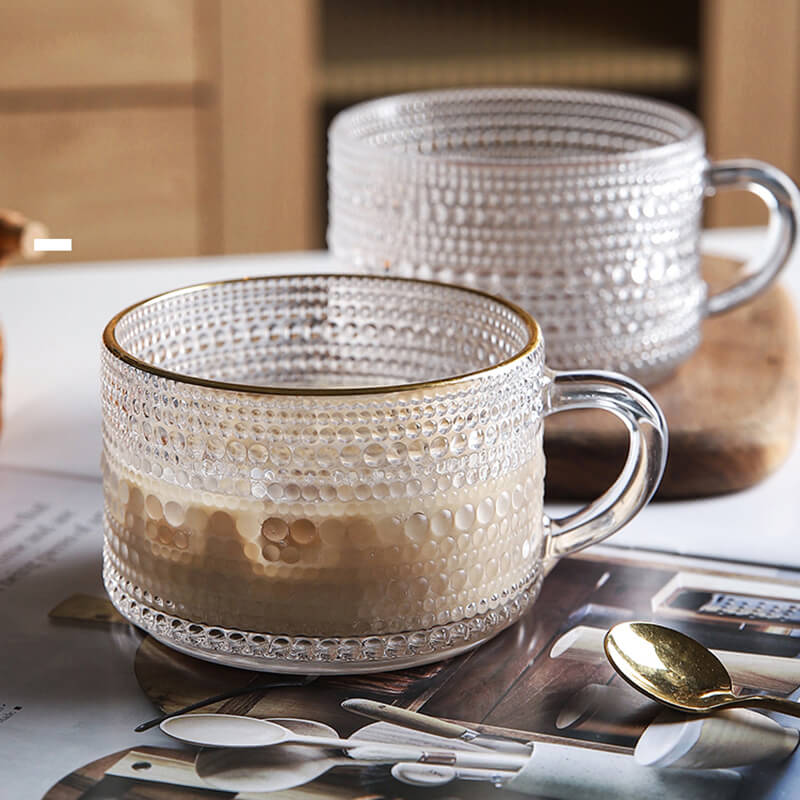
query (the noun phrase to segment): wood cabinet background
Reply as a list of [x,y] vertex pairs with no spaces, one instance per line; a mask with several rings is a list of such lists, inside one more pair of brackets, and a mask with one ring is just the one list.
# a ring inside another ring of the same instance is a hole
[[[72,261],[315,248],[325,243],[325,128],[332,114],[346,105],[379,94],[433,86],[526,83],[608,87],[662,96],[697,110],[707,125],[710,152],[714,157],[749,156],[767,159],[800,179],[800,0],[677,0],[667,5],[625,1],[599,4],[583,0],[541,3],[509,0],[73,0],[3,0],[0,11],[0,202],[46,222],[55,237],[73,237]],[[745,197],[716,197],[708,213],[710,224],[746,224],[760,221],[765,214]]]

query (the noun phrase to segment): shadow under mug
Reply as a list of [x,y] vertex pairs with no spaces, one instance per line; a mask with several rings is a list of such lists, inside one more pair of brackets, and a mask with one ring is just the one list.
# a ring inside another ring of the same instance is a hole
[[[795,244],[800,196],[794,183],[777,168],[751,159],[708,163],[701,122],[684,110],[661,101],[609,92],[532,88],[487,88],[421,92],[372,100],[341,112],[329,128],[329,247],[340,261],[361,271],[458,283],[504,296],[536,315],[547,339],[549,364],[559,369],[595,367],[618,370],[649,384],[661,380],[698,347],[703,318],[733,309],[765,290],[786,263]],[[769,208],[767,242],[738,284],[710,298],[700,272],[700,238],[703,197],[722,188],[754,191]]]
[[[448,657],[483,642],[517,620],[536,599],[547,562],[607,538],[633,517],[652,497],[664,468],[668,432],[661,411],[644,389],[622,376],[600,372],[553,373],[544,364],[544,342],[533,318],[508,302],[473,290],[420,281],[362,276],[315,275],[247,279],[200,285],[163,294],[122,311],[105,328],[102,361],[105,520],[104,581],[114,605],[126,618],[172,648],[212,661],[259,670],[343,673],[407,667]],[[545,463],[542,445],[542,419],[557,410],[603,407],[623,420],[631,440],[625,467],[611,488],[592,504],[565,518],[548,520],[542,510]]]

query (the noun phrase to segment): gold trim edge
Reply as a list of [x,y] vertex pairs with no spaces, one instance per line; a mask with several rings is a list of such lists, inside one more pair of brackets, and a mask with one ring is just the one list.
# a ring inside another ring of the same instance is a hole
[[[341,273],[295,273],[291,274],[244,277],[204,282],[178,288],[157,294],[132,304],[115,314],[105,327],[102,336],[102,343],[112,356],[136,369],[174,382],[198,386],[204,388],[247,394],[282,396],[322,396],[339,397],[388,394],[438,388],[459,384],[493,372],[506,370],[542,345],[541,329],[534,318],[522,308],[506,299],[477,289],[434,281],[400,277]],[[297,278],[345,278],[363,281],[400,282],[447,288],[469,293],[502,305],[522,319],[529,334],[528,340],[524,347],[512,356],[492,366],[450,377],[414,383],[369,387],[333,387],[329,388],[264,386],[207,379],[163,369],[132,355],[119,344],[116,338],[116,327],[126,315],[138,309],[165,299],[203,290],[215,286],[260,281],[278,281]]]

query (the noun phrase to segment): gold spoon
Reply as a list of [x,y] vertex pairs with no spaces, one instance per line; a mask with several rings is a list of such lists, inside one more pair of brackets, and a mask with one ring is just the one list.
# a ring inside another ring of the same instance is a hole
[[637,690],[660,703],[685,712],[702,714],[723,708],[750,707],[774,711],[800,718],[800,703],[769,695],[737,695],[733,694],[730,674],[718,658],[699,642],[675,630],[648,622],[625,622],[613,626],[605,636],[604,647],[608,660],[618,673]]

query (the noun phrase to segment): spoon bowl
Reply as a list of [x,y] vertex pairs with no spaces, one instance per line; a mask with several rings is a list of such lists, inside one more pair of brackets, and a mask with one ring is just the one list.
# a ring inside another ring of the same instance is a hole
[[[195,769],[198,775],[215,789],[231,792],[272,792],[296,787],[312,781],[334,767],[358,764],[334,749],[321,747],[309,752],[309,748],[288,744],[284,744],[270,748],[202,749],[195,758]],[[309,720],[289,719],[272,720],[296,735],[336,738],[337,732],[327,725]]]
[[237,748],[269,746],[284,741],[293,736],[292,732],[275,723],[247,716],[209,713],[205,714],[189,714],[172,717],[162,721],[159,726],[165,734],[186,743],[204,747],[218,747]]
[[[170,737],[191,745],[207,748],[241,749],[266,748],[279,745],[309,745],[317,748],[324,747],[346,750],[361,749],[371,744],[369,741],[345,739],[335,736],[320,735],[316,732],[309,734],[297,733],[273,721],[240,715],[213,713],[192,713],[169,718],[160,723],[161,730]],[[376,744],[377,758],[383,758],[387,750],[405,754],[409,749],[386,744]]]
[[685,712],[704,714],[721,708],[740,707],[757,707],[800,717],[800,704],[781,698],[764,695],[737,695],[733,693],[730,674],[716,656],[700,643],[679,631],[649,622],[625,622],[612,627],[605,636],[604,647],[607,658],[619,675],[640,692],[662,704]]
[[732,691],[731,678],[725,667],[714,654],[697,641],[677,631],[647,622],[626,622],[614,626],[605,637],[604,647],[608,659],[620,675],[636,688],[663,704],[681,709],[688,707],[700,710],[713,708],[720,695],[730,695]]

